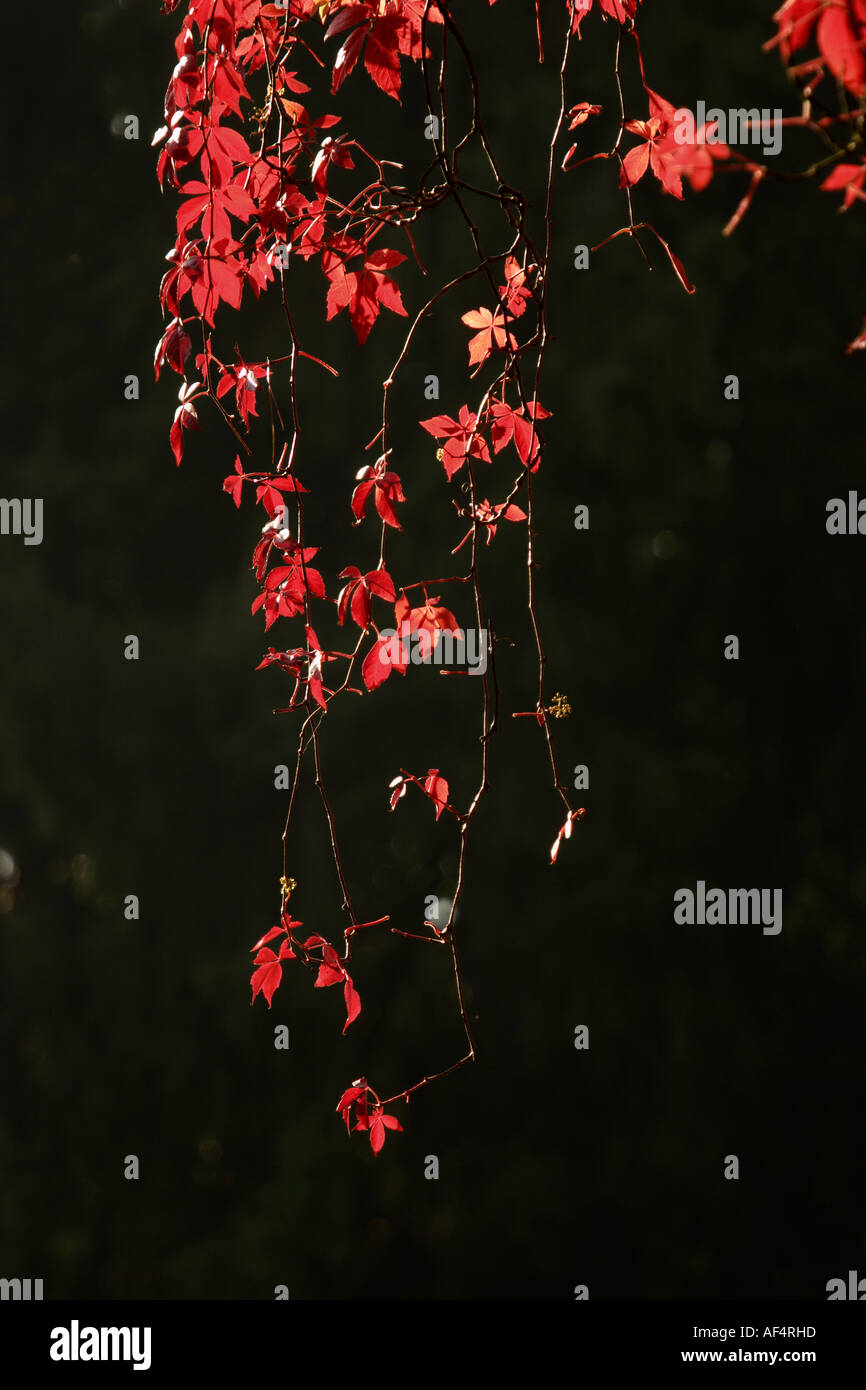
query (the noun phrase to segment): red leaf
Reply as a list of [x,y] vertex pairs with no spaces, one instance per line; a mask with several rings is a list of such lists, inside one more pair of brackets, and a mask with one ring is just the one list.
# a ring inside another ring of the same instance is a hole
[[356,1106],[360,1108],[367,1091],[366,1079],[362,1078],[344,1091],[335,1109],[340,1112],[345,1122],[347,1131],[351,1129],[351,1109]]
[[487,307],[483,307],[470,311],[462,316],[462,322],[468,326],[480,330],[469,340],[469,365],[482,364],[495,348],[516,347],[517,341],[513,334],[506,330],[505,320],[501,310],[497,309],[494,315]]
[[464,404],[460,409],[457,421],[444,414],[419,422],[422,428],[435,437],[446,441],[439,454],[449,480],[462,468],[468,455],[489,462],[490,458],[486,442],[476,427],[478,416]]
[[438,774],[438,769],[430,769],[424,784],[424,791],[434,803],[435,809],[435,817],[438,822],[442,811],[447,806],[449,790],[448,782]]
[[362,630],[366,630],[370,623],[373,595],[381,597],[392,603],[396,600],[393,583],[385,570],[381,568],[362,576],[356,567],[349,567],[341,573],[339,577],[349,579],[349,583],[345,585],[338,598],[338,623],[342,626],[348,609],[353,619]]
[[844,190],[844,196],[841,210],[848,210],[858,199],[866,201],[866,192],[864,192],[864,181],[866,181],[866,163],[856,164],[840,163],[830,173],[820,186],[823,191],[835,191]]
[[236,455],[235,466],[235,473],[224,479],[223,484],[223,490],[231,495],[235,505],[239,508],[241,504],[242,486],[245,477],[241,463],[240,457]]
[[364,65],[372,80],[383,92],[399,101],[400,81],[400,61],[397,43],[402,22],[402,18],[395,16],[385,16],[376,20],[368,40],[364,58]]
[[369,625],[372,611],[372,595],[363,580],[355,586],[351,601],[350,609],[353,620],[364,632]]
[[402,1127],[394,1116],[385,1114],[379,1105],[374,1110],[372,1116],[365,1117],[363,1124],[357,1124],[356,1128],[369,1129],[371,1146],[375,1155],[380,1152],[384,1144],[387,1130],[402,1131]]
[[851,16],[841,4],[835,3],[824,9],[819,20],[816,37],[819,47],[835,77],[858,97],[866,95],[866,56],[862,50],[866,35],[862,32],[858,35],[855,31]]
[[252,992],[251,1004],[261,991],[270,1009],[273,996],[281,981],[283,960],[296,958],[285,940],[281,946],[278,957],[269,947],[260,948],[253,962],[258,968],[254,970],[251,980]]
[[318,988],[329,987],[336,984],[342,983],[345,977],[345,973],[342,968],[331,964],[327,961],[323,961],[320,965],[314,987]]
[[361,3],[340,10],[335,17],[329,24],[325,34],[325,41],[344,32],[348,29],[371,17],[374,12],[368,4]]
[[532,298],[532,292],[526,283],[527,275],[514,256],[509,255],[505,260],[504,269],[506,284],[499,287],[500,296],[504,299],[509,313],[514,317],[519,317],[525,312],[526,302]]
[[283,934],[284,930],[281,926],[275,926],[262,936],[252,949],[253,951],[257,951],[276,936]]
[[577,811],[569,812],[563,825],[560,829],[550,851],[550,860],[551,864],[555,863],[558,856],[560,846],[563,839],[570,839],[574,821],[582,820],[586,813],[584,808],[579,808]]
[[344,1035],[350,1025],[359,1015],[361,1011],[361,1002],[360,997],[350,977],[346,973],[344,987],[344,1000],[347,1012],[347,1017],[342,1031]]
[[326,315],[328,322],[343,309],[348,310],[351,323],[360,342],[365,342],[382,306],[401,316],[407,316],[398,288],[384,271],[406,260],[405,254],[384,248],[374,252],[366,259],[362,270],[347,270],[348,261],[364,253],[364,247],[349,238],[338,238],[331,241],[323,256],[322,268],[330,283],[326,299]]
[[387,680],[393,670],[397,670],[399,674],[404,675],[408,665],[408,658],[403,641],[397,636],[391,638],[379,636],[375,644],[368,653],[362,665],[362,678],[367,689],[371,691],[377,688]]
[[864,320],[863,328],[860,334],[852,340],[852,341],[846,348],[846,354],[850,354],[856,351],[866,350],[866,320]]
[[[188,429],[200,430],[196,409],[190,399],[185,399],[175,412],[173,423],[170,432],[170,442],[178,467],[181,463],[183,452],[183,430]],[[194,387],[181,387],[181,397],[188,389],[193,391]]]
[[166,363],[179,375],[184,375],[184,364],[191,350],[191,341],[180,320],[175,317],[166,329],[157,346],[154,359],[155,380],[159,379],[162,366]]
[[649,164],[649,143],[643,143],[630,150],[624,158],[621,174],[620,186],[634,185],[642,178]]
[[381,1112],[376,1111],[374,1114],[370,1123],[370,1143],[374,1154],[378,1154],[381,1150],[385,1141],[385,1128]]
[[663,247],[681,284],[688,294],[695,294],[695,287],[689,280],[683,264],[679,257],[674,253],[666,241],[657,233],[655,234]]
[[[350,36],[338,51],[334,64],[331,90],[334,95],[340,88],[345,80],[355,68],[362,52],[365,36],[365,31],[363,27],[358,27]],[[347,16],[352,13],[347,11]]]
[[392,789],[392,794],[390,798],[390,812],[394,811],[398,802],[405,794],[408,783],[408,778],[399,775],[389,784]]
[[393,582],[385,569],[379,568],[365,575],[365,582],[371,593],[392,603],[396,602],[396,595]]

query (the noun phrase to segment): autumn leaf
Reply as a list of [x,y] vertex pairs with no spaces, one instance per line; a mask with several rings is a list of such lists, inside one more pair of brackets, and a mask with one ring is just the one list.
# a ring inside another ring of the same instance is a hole
[[280,475],[272,474],[259,481],[256,491],[256,502],[263,504],[271,516],[283,507],[283,493],[304,493],[308,490],[292,475]]
[[348,256],[338,250],[330,249],[323,257],[322,268],[330,282],[326,298],[326,317],[329,322],[342,310],[346,309],[359,342],[365,343],[382,307],[400,316],[407,317],[398,286],[386,272],[407,259],[404,254],[392,249],[381,248],[366,256],[362,270],[348,270],[345,262],[357,253],[350,251]]
[[325,34],[326,39],[342,34],[353,25],[357,25],[337,53],[333,69],[331,91],[336,93],[353,70],[364,51],[364,66],[373,82],[387,95],[399,101],[401,80],[400,71],[400,35],[404,21],[400,14],[377,14],[374,8],[366,4],[357,4],[339,11]]
[[[388,1131],[402,1131],[402,1127],[395,1116],[385,1113],[383,1104],[375,1097],[367,1083],[366,1078],[362,1077],[345,1090],[338,1103],[336,1109],[344,1121],[348,1131],[365,1132],[369,1134],[371,1147],[375,1155],[381,1151]],[[351,1125],[354,1110],[355,1124]]]
[[389,785],[392,792],[390,799],[389,808],[393,812],[399,800],[405,795],[406,789],[410,779],[404,775],[399,775],[393,779]]
[[[527,515],[520,507],[513,503],[505,503],[493,506],[485,499],[472,508],[464,509],[458,508],[460,515],[469,516],[484,526],[486,543],[490,544],[495,536],[500,521],[519,522],[527,519]],[[456,554],[473,534],[475,528],[470,528],[461,542],[452,550],[452,554]]]
[[375,1155],[380,1152],[384,1144],[387,1130],[396,1131],[401,1131],[402,1127],[394,1116],[385,1114],[377,1106],[363,1123],[359,1122],[354,1128],[359,1129],[369,1129],[371,1147]]
[[342,984],[347,1017],[342,1032],[345,1033],[350,1025],[361,1013],[361,1000],[352,980],[333,947],[318,935],[308,939],[304,944],[304,949],[317,948],[321,950],[322,957],[314,987],[319,988]]
[[670,133],[667,123],[656,114],[645,120],[632,120],[623,122],[624,129],[641,137],[642,143],[631,149],[623,159],[620,178],[620,187],[632,186],[639,182],[649,166],[667,192],[679,199],[683,198],[682,177],[675,156],[676,147],[668,137]]
[[580,30],[581,25],[592,9],[594,2],[598,4],[603,17],[613,19],[619,23],[624,24],[635,17],[639,0],[569,0],[572,17],[572,32],[577,32],[578,37],[582,37]]
[[366,687],[370,691],[375,690],[389,678],[392,670],[396,670],[400,675],[405,675],[409,660],[404,641],[398,636],[388,637],[379,635],[374,645],[368,653],[362,665],[362,678]]
[[513,255],[505,258],[504,269],[506,283],[499,287],[500,298],[504,301],[508,313],[513,317],[519,317],[525,312],[526,302],[532,298],[532,292],[527,282],[527,274]]
[[499,308],[494,313],[484,307],[463,314],[461,321],[468,326],[480,330],[469,340],[469,365],[481,365],[495,348],[503,348],[507,345],[512,348],[517,347],[517,341],[513,334],[506,329],[504,316]]
[[430,769],[424,784],[424,791],[433,802],[435,807],[435,817],[438,822],[442,811],[447,805],[449,790],[448,782],[440,776],[437,769]]
[[191,351],[191,341],[180,319],[175,318],[168,326],[159,341],[155,350],[154,363],[155,380],[159,380],[161,369],[166,363],[179,375],[184,375],[184,364]]
[[246,478],[239,455],[235,459],[235,472],[224,479],[223,484],[223,491],[229,493],[237,508],[241,507],[242,486]]
[[818,46],[835,77],[857,97],[866,96],[866,54],[863,49],[866,42],[866,13],[861,10],[856,29],[854,20],[847,7],[840,3],[831,3],[824,8],[819,20],[816,35]]
[[491,406],[491,439],[495,454],[513,442],[521,462],[532,472],[537,471],[541,455],[541,441],[537,433],[535,422],[550,417],[551,413],[538,402],[528,402],[526,407],[514,408],[501,401],[494,401]]
[[648,228],[656,237],[667,255],[679,281],[688,294],[695,294],[695,287],[690,281],[682,262],[666,241],[653,227]]
[[449,787],[446,779],[440,776],[438,769],[430,769],[424,781],[404,772],[402,772],[389,783],[391,789],[390,810],[394,811],[398,802],[405,794],[407,785],[414,783],[425,793],[433,803],[437,822],[443,810],[453,810],[448,804]]
[[441,632],[446,631],[461,633],[460,625],[455,615],[445,607],[439,604],[439,596],[425,598],[424,604],[410,609],[407,600],[403,599],[395,608],[398,623],[407,622],[410,634],[420,632],[419,645],[422,660],[426,660],[438,644]]
[[391,603],[395,603],[396,597],[393,582],[385,569],[381,567],[364,575],[353,565],[340,572],[339,578],[349,581],[340,592],[338,599],[338,624],[343,625],[348,612],[356,624],[364,631],[370,625],[373,597],[377,596]]
[[476,429],[477,415],[469,410],[466,404],[460,407],[457,421],[444,414],[419,422],[422,427],[435,438],[446,440],[441,452],[441,460],[449,480],[462,468],[468,455],[489,462],[490,457],[487,445],[483,437]]
[[846,348],[846,354],[850,354],[856,351],[866,350],[866,320],[864,320],[863,327],[859,335],[852,340]]
[[603,109],[601,105],[582,102],[570,108],[567,114],[570,130],[574,130],[589,120],[590,116],[600,114]]
[[[287,941],[283,941],[277,955],[270,947],[260,945],[253,963],[255,967],[251,980],[253,1004],[258,994],[262,994],[270,1009],[273,996],[281,981],[283,961],[296,958]],[[281,928],[274,928],[262,940],[268,940],[280,933]]]
[[555,864],[562,840],[571,838],[573,823],[583,819],[586,813],[585,808],[581,808],[576,811],[569,812],[563,825],[560,829],[550,851],[550,863]]
[[170,432],[170,443],[177,465],[181,464],[183,453],[183,431],[191,429],[199,431],[198,415],[193,402],[202,392],[198,383],[185,383],[178,392],[181,403],[175,412],[173,423]]
[[366,1095],[367,1090],[366,1079],[362,1077],[350,1087],[345,1090],[337,1104],[336,1109],[341,1115],[348,1131],[351,1127],[351,1110],[358,1105]]
[[395,504],[405,502],[400,478],[396,473],[387,469],[383,458],[374,468],[368,465],[361,468],[356,475],[357,484],[351,500],[351,508],[355,516],[357,524],[363,519],[369,497],[373,494],[375,507],[381,518],[386,524],[398,530],[402,529],[394,509]]
[[866,181],[866,163],[856,164],[840,163],[830,173],[820,186],[823,191],[844,191],[844,196],[840,211],[847,211],[858,200],[866,200],[866,192],[864,192],[864,181]]

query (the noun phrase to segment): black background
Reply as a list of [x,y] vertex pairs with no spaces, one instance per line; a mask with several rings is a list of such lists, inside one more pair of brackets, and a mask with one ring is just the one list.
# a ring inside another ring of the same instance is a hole
[[[476,822],[460,931],[479,1061],[421,1093],[378,1158],[333,1113],[339,1092],[363,1071],[384,1096],[457,1058],[463,1045],[447,956],[371,931],[353,953],[365,1012],[343,1039],[341,1000],[288,972],[271,1010],[249,1007],[248,948],[275,920],[286,795],[273,789],[274,764],[293,762],[294,720],[272,716],[286,693],[279,673],[252,671],[271,640],[249,612],[257,518],[220,492],[236,447],[212,413],[176,470],[167,444],[176,379],[152,382],[159,282],[173,237],[174,199],[159,194],[149,138],[159,124],[178,22],[151,3],[52,6],[44,47],[26,9],[7,14],[8,173],[0,206],[6,244],[3,496],[44,498],[45,543],[0,542],[0,841],[22,868],[13,910],[0,918],[0,1276],[44,1278],[46,1298],[268,1299],[284,1283],[294,1299],[569,1299],[585,1283],[592,1299],[824,1299],[827,1280],[865,1269],[863,1185],[864,639],[860,538],[826,536],[825,502],[863,485],[862,354],[844,355],[864,311],[860,210],[838,217],[839,195],[767,182],[733,238],[719,235],[745,185],[727,172],[680,205],[645,179],[635,203],[682,255],[698,293],[688,298],[659,253],[653,274],[623,237],[574,271],[573,246],[597,243],[625,220],[613,165],[591,164],[557,182],[545,464],[539,476],[540,595],[551,684],[574,708],[556,729],[563,768],[589,764],[588,816],[551,870],[547,852],[562,818],[537,727],[509,715],[535,702],[519,528],[503,526],[486,559],[503,713],[493,751],[492,792]],[[477,695],[420,668],[328,718],[322,748],[361,914],[420,924],[425,895],[453,890],[456,836],[419,795],[388,814],[386,785],[399,768],[442,768],[460,805],[477,780]],[[312,490],[307,523],[332,595],[343,565],[376,560],[374,527],[353,530],[346,500],[377,422],[377,394],[407,325],[385,314],[362,351],[344,318],[324,326],[322,278],[314,266],[293,285],[305,345],[341,368],[340,379],[304,372],[302,478]],[[482,301],[473,287],[452,298],[420,334],[395,390],[398,466],[410,502],[390,567],[398,583],[443,570],[461,533],[420,418],[471,401],[460,313]],[[794,108],[777,56],[760,52],[772,32],[770,3],[695,6],[647,0],[639,26],[651,85],[676,103]],[[511,183],[532,198],[537,232],[556,87],[561,5],[544,5],[550,60],[537,66],[531,5],[465,3],[455,10],[478,56],[488,129]],[[415,175],[428,159],[417,78],[404,64],[404,115],[357,70],[343,90],[347,129]],[[310,784],[290,858],[297,916],[332,939],[342,924],[321,814]],[[784,889],[784,928],[676,926],[672,893],[702,878],[710,885]],[[586,152],[612,144],[617,118],[612,72],[615,28],[592,16],[572,63],[568,98],[604,103],[603,116],[577,133]],[[440,280],[473,260],[466,234],[451,213],[416,234],[428,281],[408,261],[397,274],[411,314]],[[273,351],[280,316],[263,301],[236,329],[246,358]],[[816,149],[788,133],[779,166],[805,167]],[[631,115],[646,114],[629,52],[626,85]],[[141,896],[141,921],[123,920],[125,894]],[[423,379],[440,375],[440,405],[423,400]],[[273,1050],[276,1023],[291,1026],[291,1051]],[[122,117],[138,114],[142,139],[123,140]],[[126,373],[141,376],[141,401],[123,399]],[[722,660],[727,633],[740,635],[740,662]],[[140,1156],[140,1181],[123,1180],[124,1155]],[[723,400],[726,374],[740,376],[741,401]],[[590,506],[590,531],[573,530],[575,504]],[[141,660],[122,659],[128,633],[141,637]],[[740,1156],[740,1181],[723,1180],[726,1154]],[[576,1025],[590,1027],[590,1051],[574,1051]],[[439,1156],[440,1180],[424,1180],[427,1154]],[[492,249],[502,235],[478,213]]]

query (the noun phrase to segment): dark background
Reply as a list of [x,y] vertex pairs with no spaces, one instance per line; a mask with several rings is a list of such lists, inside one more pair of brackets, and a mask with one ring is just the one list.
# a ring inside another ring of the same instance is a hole
[[[378,1158],[333,1113],[340,1090],[363,1071],[384,1096],[453,1061],[463,1049],[448,958],[386,933],[368,933],[353,952],[364,1013],[343,1039],[340,995],[288,971],[272,1008],[249,1007],[248,948],[275,920],[286,795],[273,789],[274,764],[293,761],[295,719],[272,716],[286,692],[279,673],[252,671],[269,642],[297,640],[250,617],[256,516],[220,493],[236,447],[212,412],[176,470],[167,444],[177,379],[152,382],[163,256],[173,241],[174,198],[159,194],[149,140],[160,121],[179,17],[160,17],[157,2],[53,6],[48,47],[36,41],[34,13],[14,7],[7,20],[8,172],[1,204],[6,249],[3,496],[45,498],[45,543],[0,542],[0,842],[21,865],[13,909],[0,916],[0,1276],[44,1278],[46,1298],[270,1299],[280,1283],[297,1299],[567,1299],[584,1282],[593,1299],[824,1298],[826,1281],[863,1265],[864,645],[860,539],[825,535],[825,502],[863,484],[862,357],[843,354],[865,309],[860,213],[837,217],[838,195],[768,183],[732,239],[719,235],[745,185],[726,173],[679,205],[646,178],[635,203],[682,255],[698,293],[686,297],[659,253],[653,274],[624,238],[573,271],[573,246],[600,241],[625,218],[614,167],[599,161],[557,183],[553,335],[542,400],[553,412],[539,485],[540,593],[552,691],[566,692],[575,712],[556,727],[563,769],[589,764],[588,816],[551,870],[547,852],[562,818],[537,728],[509,712],[534,707],[533,666],[521,573],[522,529],[503,525],[487,560],[503,715],[493,747],[492,791],[476,821],[460,934],[480,1059],[399,1109],[405,1127]],[[327,720],[322,748],[360,913],[417,926],[427,894],[453,891],[456,835],[418,794],[389,816],[386,785],[399,768],[440,767],[464,804],[477,779],[477,691],[420,668]],[[376,559],[374,526],[353,531],[346,501],[377,421],[377,393],[407,326],[385,313],[362,352],[343,317],[325,327],[321,276],[314,267],[291,283],[306,346],[340,366],[339,382],[311,367],[303,375],[307,422],[300,467],[329,594],[343,565]],[[478,284],[459,292],[422,330],[395,389],[396,459],[410,502],[388,563],[398,583],[441,570],[461,533],[420,418],[471,400],[459,314],[485,300]],[[772,3],[694,6],[647,0],[640,28],[650,84],[676,103],[794,108],[776,54],[764,55]],[[561,5],[546,5],[549,63],[534,63],[532,5],[504,0],[493,10],[467,0],[456,7],[477,52],[489,131],[510,182],[532,198],[537,232],[555,90]],[[404,65],[404,116],[357,71],[344,88],[347,128],[416,177],[428,155],[414,75]],[[295,910],[310,931],[340,934],[339,900],[318,805],[309,781],[290,855]],[[707,885],[784,888],[784,928],[675,926],[673,891]],[[603,116],[577,133],[587,153],[612,143],[614,28],[591,17],[572,65],[568,99],[603,102]],[[473,252],[451,214],[417,234],[429,282],[408,262],[397,275],[410,312]],[[265,303],[237,328],[244,356],[277,351],[279,317]],[[804,167],[815,147],[791,134],[779,166]],[[645,113],[628,54],[629,111]],[[274,1024],[291,1026],[291,1051],[274,1052]],[[741,636],[740,662],[722,660],[725,634]],[[440,375],[440,404],[423,401],[423,378]],[[141,921],[123,920],[125,894],[141,896]],[[723,400],[725,374],[739,374],[741,402]],[[573,530],[575,504],[590,505],[591,531]],[[123,399],[126,373],[140,375],[141,401]],[[141,637],[141,660],[122,659],[126,634]],[[138,143],[121,138],[127,113],[142,121]],[[140,1157],[140,1181],[123,1180],[124,1155]],[[726,1154],[740,1156],[740,1181],[723,1180]],[[574,1051],[576,1025],[589,1025],[590,1051]],[[440,1157],[440,1181],[424,1180],[427,1154]],[[489,249],[506,247],[478,210]]]

